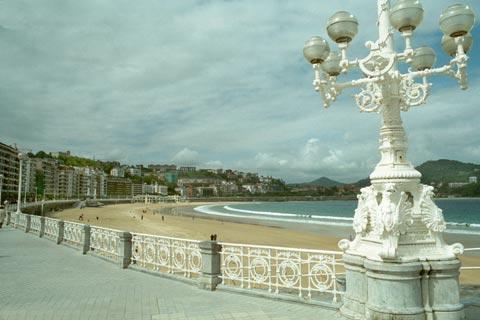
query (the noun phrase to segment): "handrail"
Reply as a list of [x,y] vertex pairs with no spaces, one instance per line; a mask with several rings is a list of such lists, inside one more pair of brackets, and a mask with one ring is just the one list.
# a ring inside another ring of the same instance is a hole
[[294,251],[308,253],[317,253],[326,254],[339,255],[343,255],[343,252],[339,251],[326,250],[310,249],[305,249],[289,247],[269,246],[263,245],[241,244],[235,243],[219,242],[220,245],[230,246],[243,247],[250,247],[264,249],[270,249],[288,251]]
[[145,236],[157,238],[173,240],[180,241],[197,242],[201,242],[201,240],[190,239],[173,237],[157,235],[148,234],[133,232],[129,232],[133,235],[141,236]]

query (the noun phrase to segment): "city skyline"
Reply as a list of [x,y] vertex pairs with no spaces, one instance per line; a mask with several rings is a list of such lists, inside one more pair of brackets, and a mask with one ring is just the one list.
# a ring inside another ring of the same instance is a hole
[[[128,2],[103,1],[101,5],[88,1],[57,4],[53,1],[29,4],[18,1],[4,1],[0,11],[0,39],[3,43],[0,62],[3,74],[0,95],[0,134],[2,141],[30,149],[50,151],[70,150],[77,155],[127,163],[176,163],[201,167],[219,167],[253,171],[282,178],[289,182],[302,182],[325,176],[345,182],[351,182],[368,176],[378,160],[378,116],[359,113],[350,94],[343,97],[327,113],[322,110],[321,101],[311,89],[311,69],[305,64],[302,54],[303,41],[316,34],[326,37],[324,27],[328,16],[340,9],[348,9],[356,14],[361,25],[360,32],[349,53],[350,57],[367,55],[364,42],[376,36],[370,16],[376,5],[348,1],[323,5],[315,1],[302,1],[291,4],[272,2],[228,2],[186,1],[179,3],[143,2],[134,6]],[[480,156],[480,142],[476,120],[478,104],[475,93],[479,84],[479,55],[474,42],[470,63],[470,92],[459,92],[453,80],[433,79],[432,97],[423,110],[403,114],[410,145],[409,159],[417,165],[427,160],[445,158],[477,163]],[[452,1],[424,0],[425,20],[416,33],[415,47],[426,43],[437,50],[437,66],[449,60],[440,48],[441,33],[438,27],[439,12]],[[475,39],[479,34],[477,26],[472,33]],[[471,4],[476,12],[480,12],[478,4]],[[404,44],[397,40],[398,48]]]

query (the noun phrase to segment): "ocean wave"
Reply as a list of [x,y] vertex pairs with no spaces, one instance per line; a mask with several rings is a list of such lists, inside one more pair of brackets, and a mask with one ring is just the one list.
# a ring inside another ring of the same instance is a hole
[[228,213],[219,212],[211,209],[211,207],[214,207],[218,205],[205,205],[203,206],[195,207],[194,210],[198,212],[210,215],[229,217],[258,220],[273,221],[295,223],[326,225],[338,226],[351,227],[351,223],[334,222],[322,221],[317,221],[311,220],[279,218],[274,216],[270,217],[264,215],[262,216],[245,215]]
[[471,223],[461,222],[447,222],[447,225],[457,226],[468,227],[476,228],[480,228],[480,224]]
[[[249,215],[215,211],[212,207],[218,207],[218,205],[202,205],[193,209],[198,212],[210,215],[248,219],[296,223],[326,225],[349,227],[353,226],[352,225],[353,218],[326,216],[300,215],[288,213],[272,212],[239,209],[228,206],[223,206],[224,209],[232,212],[243,213],[247,213]],[[480,235],[480,224],[473,224],[453,222],[447,222],[447,225],[453,228],[447,228],[446,233],[465,234]]]
[[353,221],[353,218],[344,217],[326,216],[320,216],[309,214],[301,214],[283,213],[277,212],[259,211],[249,210],[239,209],[228,206],[224,206],[223,208],[230,211],[238,212],[255,214],[259,215],[278,216],[286,216],[300,218],[310,218],[317,219],[334,220]]

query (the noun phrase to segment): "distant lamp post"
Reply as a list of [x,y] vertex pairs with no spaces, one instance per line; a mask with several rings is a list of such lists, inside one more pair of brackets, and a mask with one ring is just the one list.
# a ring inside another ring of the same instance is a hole
[[4,205],[3,204],[2,201],[2,197],[3,183],[4,175],[2,174],[0,174],[0,206]]
[[17,207],[17,209],[16,213],[21,213],[21,198],[22,192],[21,194],[22,188],[22,173],[23,161],[25,157],[26,156],[22,153],[18,153],[19,165],[18,187]]
[[[461,89],[468,89],[467,74],[468,53],[473,41],[470,32],[475,22],[475,15],[469,6],[460,4],[450,5],[440,16],[440,27],[444,34],[442,41],[443,50],[453,58],[447,65],[435,68],[436,54],[432,48],[424,46],[414,49],[411,41],[415,30],[423,20],[424,10],[419,0],[398,0],[391,6],[389,0],[377,0],[379,38],[375,41],[368,41],[365,46],[371,51],[365,58],[349,60],[347,56],[347,48],[358,32],[358,22],[352,14],[342,11],[335,14],[327,21],[327,34],[338,45],[339,53],[330,50],[329,44],[322,37],[316,36],[307,41],[303,50],[305,58],[313,65],[314,75],[313,85],[323,100],[324,107],[328,108],[345,89],[359,88],[360,92],[355,95],[355,100],[361,112],[374,112],[381,115],[380,148],[381,159],[370,177],[372,185],[362,189],[358,196],[358,207],[355,211],[353,227],[357,235],[353,241],[343,240],[338,243],[343,252],[347,273],[347,289],[341,311],[346,317],[368,319],[391,319],[408,314],[408,319],[443,319],[463,319],[463,307],[458,300],[458,273],[460,264],[456,256],[464,251],[461,244],[447,245],[442,237],[446,226],[442,212],[433,201],[433,188],[420,183],[421,175],[406,158],[407,140],[401,117],[401,112],[425,104],[430,93],[431,85],[426,78],[444,74],[457,80]],[[355,69],[359,70],[364,77],[351,81],[339,82],[339,76]],[[403,52],[396,53],[394,43],[394,30],[399,30],[406,44]],[[408,72],[402,74],[397,65],[403,63],[409,65]],[[429,275],[426,279],[417,275],[422,273]]]

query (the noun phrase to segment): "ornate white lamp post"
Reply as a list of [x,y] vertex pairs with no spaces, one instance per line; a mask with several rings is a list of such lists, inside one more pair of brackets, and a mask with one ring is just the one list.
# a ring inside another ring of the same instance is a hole
[[[440,16],[440,26],[445,35],[442,40],[443,50],[453,58],[446,66],[434,68],[436,57],[434,50],[428,47],[412,48],[411,41],[414,31],[423,19],[424,10],[419,0],[398,0],[392,6],[388,0],[377,0],[379,37],[376,42],[369,41],[365,44],[371,53],[363,59],[348,60],[347,55],[348,45],[357,34],[358,22],[354,16],[344,11],[335,13],[328,21],[327,31],[330,38],[338,44],[340,52],[331,52],[328,43],[320,37],[312,37],[304,46],[304,56],[313,66],[315,72],[314,87],[320,94],[327,109],[346,88],[359,88],[360,92],[355,95],[356,103],[362,112],[375,112],[381,114],[380,147],[381,159],[370,177],[372,185],[361,190],[353,224],[356,234],[354,241],[343,240],[338,244],[345,253],[347,288],[341,314],[353,319],[464,319],[463,307],[459,301],[458,272],[460,264],[456,256],[464,251],[461,244],[447,245],[442,237],[446,226],[442,212],[433,201],[433,188],[420,183],[421,175],[406,158],[407,141],[401,118],[401,112],[426,103],[431,87],[427,77],[437,75],[446,75],[455,78],[462,89],[467,89],[467,53],[472,44],[471,30],[475,21],[474,14],[469,6],[458,4],[448,7]],[[360,70],[364,78],[341,83],[337,77],[354,69]],[[395,28],[401,33],[405,41],[404,52],[395,52],[393,32]],[[397,67],[402,63],[408,64],[411,68],[403,75]]]

